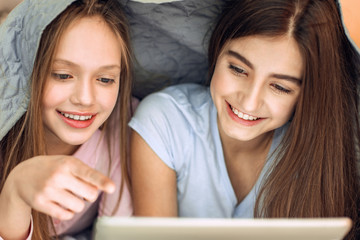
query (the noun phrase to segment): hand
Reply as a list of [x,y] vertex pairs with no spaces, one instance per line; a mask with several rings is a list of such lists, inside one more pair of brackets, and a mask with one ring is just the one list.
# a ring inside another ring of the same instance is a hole
[[72,218],[75,213],[82,211],[85,205],[84,201],[88,201],[92,202],[96,200],[100,190],[112,193],[115,189],[115,184],[108,178],[85,164],[78,159],[70,156],[38,156],[23,162],[14,168],[10,174],[5,184],[3,191],[7,185],[11,186],[11,193],[17,195],[11,199],[19,199],[20,206],[22,201],[29,207],[61,220],[67,220]]

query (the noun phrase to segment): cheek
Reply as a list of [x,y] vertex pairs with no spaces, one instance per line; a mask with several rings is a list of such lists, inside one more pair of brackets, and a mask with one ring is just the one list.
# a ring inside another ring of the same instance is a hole
[[225,95],[232,90],[236,89],[232,84],[232,82],[228,80],[230,80],[230,78],[225,71],[223,71],[220,67],[216,67],[213,75],[212,78],[210,86],[211,95],[213,96],[220,95]]
[[67,98],[66,93],[69,92],[65,90],[67,89],[59,89],[58,85],[56,88],[55,86],[51,84],[47,84],[44,88],[44,91],[42,101],[44,108],[49,107],[47,108],[55,106]]
[[292,116],[295,109],[296,103],[297,101],[293,99],[289,100],[288,98],[286,101],[283,101],[277,104],[274,104],[272,108],[273,113],[277,116],[277,118],[283,122],[284,123],[288,121],[291,117]]
[[118,88],[112,90],[107,92],[103,94],[102,93],[103,97],[98,98],[101,103],[106,110],[111,112],[114,108],[118,98],[118,92],[119,92]]

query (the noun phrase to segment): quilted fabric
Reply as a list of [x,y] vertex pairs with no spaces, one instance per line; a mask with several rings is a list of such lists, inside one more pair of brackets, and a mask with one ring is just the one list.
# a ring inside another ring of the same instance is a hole
[[224,0],[187,0],[166,2],[165,0],[161,3],[151,3],[147,0],[137,1],[119,0],[125,7],[125,11],[130,25],[130,29],[133,47],[136,59],[135,68],[134,95],[140,99],[152,92],[167,86],[175,84],[188,82],[197,83],[204,83],[207,79],[207,71],[208,67],[207,56],[207,44],[210,37],[212,28],[221,10]]
[[45,27],[74,0],[24,0],[10,13],[6,19],[0,26],[0,139],[2,139],[11,128],[26,111],[29,100],[29,80],[31,75],[36,53],[39,43],[41,34]]

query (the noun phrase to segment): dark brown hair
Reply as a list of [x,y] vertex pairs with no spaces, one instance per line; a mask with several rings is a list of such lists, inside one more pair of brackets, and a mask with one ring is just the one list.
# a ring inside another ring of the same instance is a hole
[[[120,84],[119,93],[116,105],[110,117],[105,122],[101,128],[107,139],[109,148],[109,157],[111,151],[110,147],[114,138],[120,138],[120,146],[115,146],[120,148],[120,153],[122,164],[122,173],[123,179],[121,183],[115,183],[120,185],[121,193],[125,183],[129,184],[127,169],[128,151],[128,129],[127,124],[129,119],[132,82],[131,67],[132,57],[130,47],[130,41],[127,22],[122,11],[122,7],[117,0],[77,0],[70,5],[46,27],[42,35],[35,61],[31,78],[31,95],[28,110],[9,132],[1,141],[1,151],[3,162],[1,165],[1,182],[0,189],[2,189],[6,179],[12,169],[23,161],[32,157],[46,154],[46,143],[44,137],[44,132],[42,116],[42,99],[44,86],[48,75],[51,68],[55,50],[63,33],[71,23],[84,17],[95,16],[100,16],[109,26],[119,38],[122,47],[121,51],[121,63]],[[43,214],[33,211],[34,229],[33,239],[49,239],[52,234],[47,227],[49,218]],[[120,126],[120,132],[113,132],[114,123]]]
[[254,215],[258,217],[331,217],[349,216],[354,222],[354,227],[348,237],[353,240],[355,231],[359,224],[358,212],[359,194],[359,177],[357,169],[357,165],[359,158],[359,141],[360,137],[358,100],[359,88],[359,68],[360,64],[359,55],[349,41],[344,31],[338,6],[335,0],[242,0],[240,1],[228,1],[210,40],[208,53],[210,66],[209,75],[213,74],[217,59],[225,45],[233,39],[252,35],[281,36],[287,35],[293,37],[297,42],[304,61],[304,69],[300,96],[289,128],[276,154],[276,160],[263,183],[262,188],[257,199]]

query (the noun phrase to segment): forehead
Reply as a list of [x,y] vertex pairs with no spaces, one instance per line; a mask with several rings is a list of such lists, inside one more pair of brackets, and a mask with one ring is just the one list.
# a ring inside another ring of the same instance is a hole
[[226,56],[226,52],[233,51],[240,54],[252,63],[255,69],[260,69],[266,67],[273,71],[288,72],[294,75],[301,76],[303,69],[303,58],[299,48],[298,44],[293,37],[283,36],[272,37],[259,35],[255,35],[229,40],[222,50],[221,54]]
[[84,63],[101,64],[114,64],[114,61],[118,62],[121,58],[121,39],[105,21],[101,16],[92,16],[90,17],[84,17],[77,20],[72,23],[65,29],[60,38],[55,53],[55,58],[61,58],[66,59],[70,58],[73,62],[81,64]]

